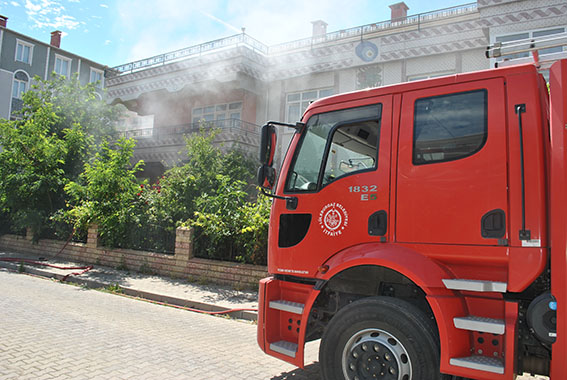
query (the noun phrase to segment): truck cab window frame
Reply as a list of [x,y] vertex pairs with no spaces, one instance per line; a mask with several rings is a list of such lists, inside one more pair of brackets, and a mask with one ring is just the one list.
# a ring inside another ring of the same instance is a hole
[[412,161],[414,165],[425,165],[459,160],[473,155],[481,150],[486,143],[488,135],[488,95],[486,89],[453,93],[417,99],[414,104],[413,143]]
[[[378,156],[380,136],[380,124],[382,109],[382,104],[371,105],[334,111],[313,115],[308,121],[304,132],[298,145],[288,172],[284,189],[284,193],[298,193],[315,192],[340,178],[357,173],[376,170],[378,163]],[[345,158],[348,153],[355,154],[350,158]]]

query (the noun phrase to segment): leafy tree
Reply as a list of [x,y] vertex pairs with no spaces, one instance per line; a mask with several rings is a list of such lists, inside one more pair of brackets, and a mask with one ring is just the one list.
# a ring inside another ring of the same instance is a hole
[[82,86],[75,75],[70,80],[56,76],[46,82],[35,76],[33,88],[23,95],[23,108],[19,111],[17,119],[12,121],[0,120],[0,144],[2,148],[0,155],[0,209],[17,228],[31,227],[36,239],[45,227],[50,225],[52,216],[65,205],[65,193],[63,189],[68,182],[77,178],[89,154],[89,149],[94,141],[100,140],[113,130],[113,126],[120,112],[98,98],[93,84]]
[[140,218],[140,187],[135,174],[141,170],[142,161],[131,167],[130,160],[133,154],[135,143],[133,139],[120,139],[116,144],[116,149],[112,149],[108,142],[103,142],[101,149],[90,163],[85,164],[84,170],[77,181],[72,181],[66,184],[65,190],[71,199],[69,203],[70,209],[65,212],[65,217],[72,221],[77,229],[84,229],[94,223],[98,224],[101,238],[107,246],[120,247],[130,229],[138,227],[136,218]]

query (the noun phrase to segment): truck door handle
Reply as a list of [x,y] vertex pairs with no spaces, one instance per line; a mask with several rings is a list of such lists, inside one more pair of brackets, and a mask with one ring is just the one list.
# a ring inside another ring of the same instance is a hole
[[488,212],[482,216],[481,221],[481,234],[483,238],[504,238],[506,231],[506,217],[505,212],[501,209],[496,209]]
[[374,236],[384,236],[387,231],[387,211],[381,210],[374,213],[369,217],[368,222],[368,231],[369,235]]

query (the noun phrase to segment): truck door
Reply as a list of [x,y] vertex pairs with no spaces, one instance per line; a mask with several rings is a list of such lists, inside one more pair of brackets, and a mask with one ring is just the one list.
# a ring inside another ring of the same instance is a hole
[[392,96],[381,96],[317,109],[307,115],[307,126],[299,140],[290,165],[284,168],[287,172],[283,182],[283,195],[297,199],[296,208],[290,207],[288,202],[277,199],[271,214],[279,216],[274,222],[277,229],[269,232],[278,234],[277,247],[270,245],[270,254],[269,269],[271,273],[315,275],[318,267],[334,254],[345,248],[358,244],[387,238],[390,232],[388,227],[390,181],[391,121]]
[[501,79],[485,80],[426,89],[403,94],[400,126],[397,195],[397,210],[396,237],[398,242],[479,245],[498,245],[498,239],[508,238],[507,223],[509,218],[507,196],[507,157],[504,85]]

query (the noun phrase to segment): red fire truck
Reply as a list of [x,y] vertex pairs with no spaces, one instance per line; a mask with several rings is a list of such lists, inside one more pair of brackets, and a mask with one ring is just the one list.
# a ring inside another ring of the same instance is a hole
[[[516,374],[525,372],[549,375],[552,380],[567,380],[567,60],[556,61],[549,70],[549,87],[536,62],[377,88],[334,96],[311,103],[298,124],[271,122],[262,128],[260,183],[273,200],[269,231],[268,269],[271,276],[260,281],[258,328],[258,344],[268,354],[303,368],[305,342],[320,339],[319,358],[323,379],[372,379],[423,380],[465,378],[495,380],[514,379]],[[274,167],[275,129],[281,125],[296,129],[278,174]],[[493,56],[551,46],[549,40],[489,48],[487,55]]]

